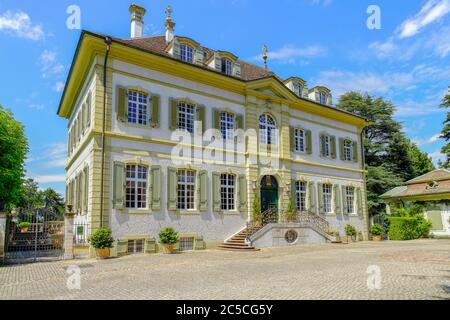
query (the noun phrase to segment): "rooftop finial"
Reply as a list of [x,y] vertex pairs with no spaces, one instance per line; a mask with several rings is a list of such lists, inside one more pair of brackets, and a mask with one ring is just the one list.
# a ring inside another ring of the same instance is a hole
[[167,16],[166,20],[170,20],[171,21],[172,8],[171,8],[170,4],[169,4],[166,9],[166,12]]
[[172,21],[171,15],[173,11],[171,6],[169,4],[166,9],[166,16],[167,14],[165,26],[166,30],[166,42],[169,43],[173,40],[174,36],[174,28],[176,24]]
[[262,58],[263,57],[265,69],[268,70],[268,66],[267,62],[268,58],[268,49],[267,45],[263,45],[262,51],[263,49],[263,54]]

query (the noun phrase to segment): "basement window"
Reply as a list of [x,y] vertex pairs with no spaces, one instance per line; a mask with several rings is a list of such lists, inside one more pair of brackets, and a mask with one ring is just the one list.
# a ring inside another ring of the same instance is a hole
[[143,239],[140,239],[136,240],[129,240],[128,243],[128,254],[135,254],[144,253],[144,241]]
[[181,237],[180,240],[180,251],[193,251],[194,249],[194,237]]

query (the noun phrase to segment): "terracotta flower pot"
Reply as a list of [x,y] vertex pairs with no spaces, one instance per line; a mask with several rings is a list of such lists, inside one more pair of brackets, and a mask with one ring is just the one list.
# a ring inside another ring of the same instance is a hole
[[27,233],[29,229],[28,227],[23,227],[25,228],[21,228],[20,231],[22,233]]
[[108,248],[104,248],[106,249],[96,249],[96,254],[98,259],[107,259],[110,255],[110,249]]
[[168,254],[173,254],[174,250],[174,246],[171,244],[164,244],[165,253]]
[[373,241],[381,241],[382,239],[381,235],[374,235],[373,237]]

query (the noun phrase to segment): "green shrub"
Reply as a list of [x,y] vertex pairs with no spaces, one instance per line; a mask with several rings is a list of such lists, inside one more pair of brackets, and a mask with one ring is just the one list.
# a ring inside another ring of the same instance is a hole
[[389,218],[390,222],[389,235],[390,240],[412,240],[417,239],[428,236],[431,228],[431,223],[426,219],[420,216],[414,217],[393,217]]
[[23,229],[21,228],[28,228],[32,225],[31,224],[30,222],[21,222],[20,224],[19,222],[19,226],[18,224],[19,228]]
[[89,243],[96,249],[109,249],[113,247],[113,244],[114,240],[112,236],[112,230],[109,228],[101,228],[97,230],[89,237]]
[[355,237],[357,234],[357,232],[354,226],[347,224],[345,228],[345,230],[346,236],[351,237]]
[[253,222],[258,223],[262,223],[262,217],[261,208],[261,204],[258,196],[255,196],[253,203],[252,210],[252,216]]
[[379,224],[375,224],[371,227],[370,232],[373,236],[379,236],[384,235],[385,231],[383,227]]
[[291,222],[295,220],[296,214],[296,210],[294,200],[291,198],[290,198],[288,203],[287,212],[287,218],[289,222]]
[[178,233],[172,228],[166,228],[159,233],[160,242],[161,244],[172,245],[176,244],[179,240]]

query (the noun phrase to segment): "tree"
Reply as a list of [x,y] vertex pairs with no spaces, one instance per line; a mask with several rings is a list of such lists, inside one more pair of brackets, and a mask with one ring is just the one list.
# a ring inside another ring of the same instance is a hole
[[412,163],[413,171],[413,176],[416,177],[423,175],[436,169],[433,163],[432,159],[427,153],[423,153],[417,146],[416,144],[412,143],[410,144],[409,153],[409,157]]
[[396,187],[402,184],[402,180],[395,175],[388,169],[384,166],[369,166],[367,176],[366,178],[368,195],[367,195],[369,214],[373,216],[383,212],[385,205],[382,201],[379,196]]
[[12,112],[5,110],[0,104],[0,211],[10,209],[20,201],[21,187],[24,176],[24,163],[28,149],[28,142],[24,132],[24,127],[21,123],[14,119]]
[[39,189],[38,183],[33,180],[29,178],[24,181],[22,185],[21,190],[20,200],[17,205],[21,208],[26,209],[33,209],[44,206],[44,201],[42,193]]
[[44,204],[45,208],[51,208],[57,212],[62,213],[64,209],[64,200],[62,196],[53,189],[49,188],[41,192],[42,199]]
[[[446,155],[446,160],[444,164],[443,163],[443,167],[448,168],[450,164],[450,111],[447,115],[446,119],[443,124],[444,124],[444,127],[441,132],[441,138],[443,138],[447,143],[444,147],[443,145],[441,152]],[[445,96],[441,105],[442,108],[449,108],[450,106],[450,88],[449,86],[449,91],[447,95]]]

